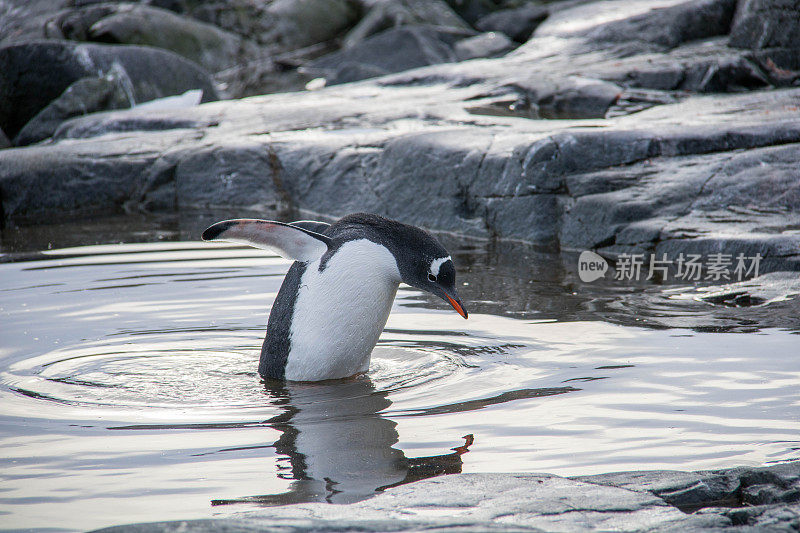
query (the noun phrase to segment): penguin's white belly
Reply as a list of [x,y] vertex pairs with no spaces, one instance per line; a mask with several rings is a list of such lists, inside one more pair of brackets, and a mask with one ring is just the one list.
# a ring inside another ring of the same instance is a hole
[[301,279],[295,303],[290,330],[290,347],[285,370],[285,379],[297,381],[314,381],[347,377],[367,370],[371,353],[387,321],[400,280],[400,276],[394,256],[384,247],[365,239],[346,242],[329,259],[323,271],[319,271],[320,261],[309,263]]

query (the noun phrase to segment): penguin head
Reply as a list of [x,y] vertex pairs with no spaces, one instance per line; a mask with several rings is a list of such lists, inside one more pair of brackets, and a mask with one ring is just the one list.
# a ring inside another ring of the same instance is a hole
[[371,214],[355,214],[343,218],[332,228],[335,234],[340,228],[351,227],[359,227],[348,238],[367,235],[376,242],[388,248],[395,258],[402,282],[440,297],[454,308],[462,317],[467,318],[468,314],[461,301],[456,288],[456,271],[449,253],[433,236],[420,228]]
[[[403,262],[397,261],[403,282],[414,287],[431,293],[441,298],[448,303],[464,318],[468,318],[468,314],[461,301],[456,288],[456,272],[452,259],[443,247],[431,237],[426,234],[439,249],[437,254],[425,254],[420,261]],[[433,258],[432,255],[439,255]]]

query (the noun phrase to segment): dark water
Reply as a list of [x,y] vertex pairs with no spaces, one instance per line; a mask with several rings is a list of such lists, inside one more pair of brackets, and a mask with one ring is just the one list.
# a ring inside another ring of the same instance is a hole
[[[305,501],[351,502],[401,483],[453,472],[548,472],[567,475],[638,469],[701,469],[766,464],[800,458],[800,369],[797,302],[793,300],[752,308],[723,308],[696,301],[691,287],[611,283],[582,284],[574,274],[575,256],[542,253],[520,246],[465,242],[444,236],[459,268],[460,290],[471,315],[468,322],[419,291],[402,287],[367,377],[338,383],[263,385],[255,372],[269,308],[289,263],[259,250],[191,242],[204,219],[187,224],[112,219],[3,232],[4,262],[0,270],[0,528],[80,530],[131,522],[226,516],[262,506]],[[120,242],[140,243],[63,248],[89,242]]]

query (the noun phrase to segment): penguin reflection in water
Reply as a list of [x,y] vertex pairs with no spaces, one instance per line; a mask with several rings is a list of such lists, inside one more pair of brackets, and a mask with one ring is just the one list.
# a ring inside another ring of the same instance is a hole
[[[409,458],[397,445],[399,438],[396,421],[382,415],[391,405],[388,391],[377,390],[368,377],[358,379],[311,383],[267,381],[266,392],[273,405],[281,410],[280,414],[264,422],[264,426],[280,432],[280,439],[263,449],[276,454],[277,477],[286,481],[278,492],[255,495],[235,496],[228,494],[211,502],[213,506],[247,503],[268,506],[310,502],[347,503],[363,500],[387,489],[420,480],[462,471],[462,458],[473,442],[473,435],[465,435],[463,444],[443,454]],[[274,488],[275,482],[265,484]],[[450,407],[459,410],[459,404]]]
[[202,236],[204,241],[221,240],[269,249],[294,262],[287,274],[272,307],[260,359],[259,373],[263,378],[293,381],[317,381],[349,377],[368,370],[371,353],[385,325],[400,281],[445,299],[464,319],[468,317],[455,288],[455,269],[449,254],[439,242],[422,229],[371,214],[350,214],[332,224],[304,221],[289,223],[252,219],[238,219],[219,222],[206,229]]

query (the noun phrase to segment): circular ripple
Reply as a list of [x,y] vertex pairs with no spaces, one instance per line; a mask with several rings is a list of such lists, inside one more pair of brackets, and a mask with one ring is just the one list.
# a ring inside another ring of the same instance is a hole
[[[79,406],[147,408],[200,407],[208,408],[257,407],[270,403],[270,392],[260,385],[257,372],[260,337],[249,331],[208,331],[201,334],[171,331],[114,337],[113,341],[87,343],[57,350],[16,363],[2,375],[2,380],[7,387],[34,399]],[[467,348],[449,343],[417,343],[409,341],[384,344],[375,349],[370,370],[365,377],[373,382],[374,390],[383,392],[424,386],[451,375],[468,366],[454,348]]]

